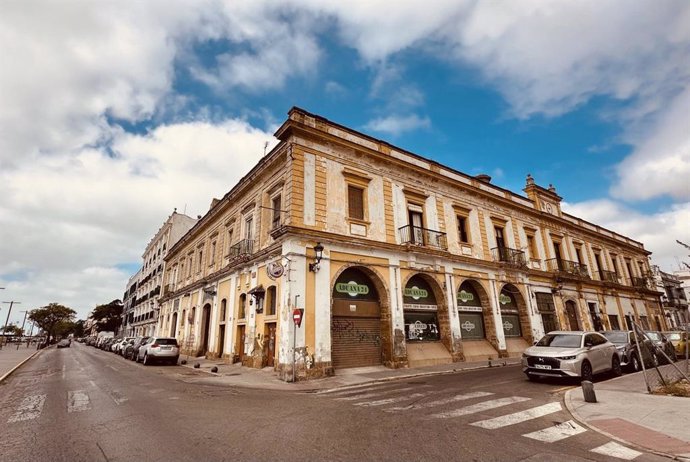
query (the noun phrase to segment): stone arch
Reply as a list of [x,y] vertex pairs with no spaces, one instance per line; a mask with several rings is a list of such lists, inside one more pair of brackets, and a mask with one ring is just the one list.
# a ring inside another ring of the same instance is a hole
[[437,310],[440,338],[441,343],[445,346],[452,355],[458,354],[462,355],[461,351],[456,351],[452,336],[447,299],[445,292],[442,287],[440,282],[435,277],[428,273],[420,272],[415,273],[410,273],[403,282],[402,287],[403,292],[412,279],[417,277],[423,280],[429,287],[432,291],[437,306]]
[[[375,268],[356,264],[347,264],[331,275],[331,291],[335,286],[336,282],[345,270],[354,269],[361,271],[372,283],[377,292],[380,310],[382,360],[383,364],[389,367],[399,367],[399,358],[401,356],[396,354],[396,349],[394,346],[394,337],[392,331],[392,322],[389,293],[385,280]],[[331,318],[333,307],[333,298],[331,295]],[[395,337],[397,338],[398,333],[396,332]],[[401,332],[399,335],[404,336]]]
[[526,300],[525,296],[521,290],[515,285],[511,283],[506,283],[499,289],[499,310],[501,305],[500,300],[500,295],[506,293],[514,297],[514,301],[517,307],[520,329],[520,336],[530,345],[534,342],[533,337],[528,308],[525,300]]
[[480,282],[474,279],[468,278],[462,280],[458,286],[457,291],[459,293],[464,284],[469,284],[476,293],[479,298],[480,305],[482,309],[482,319],[484,323],[484,337],[498,353],[499,350],[497,334],[496,333],[496,327],[491,305],[489,294],[489,290]]

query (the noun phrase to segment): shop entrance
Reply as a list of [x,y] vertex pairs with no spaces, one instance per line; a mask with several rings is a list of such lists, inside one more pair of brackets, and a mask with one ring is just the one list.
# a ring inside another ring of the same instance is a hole
[[266,323],[264,329],[264,337],[266,344],[266,361],[265,365],[270,367],[274,367],[275,363],[275,355],[276,333],[276,323]]
[[334,368],[362,367],[382,364],[381,319],[381,312],[378,294],[374,285],[370,278],[360,270],[356,268],[349,268],[341,273],[334,285],[332,295],[333,301],[331,323],[332,353],[332,363]]

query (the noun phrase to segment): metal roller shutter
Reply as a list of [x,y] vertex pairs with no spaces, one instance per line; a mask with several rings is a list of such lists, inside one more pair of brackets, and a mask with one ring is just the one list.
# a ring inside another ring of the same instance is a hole
[[381,364],[381,323],[380,318],[333,316],[332,321],[332,361],[334,368],[342,368],[372,366]]

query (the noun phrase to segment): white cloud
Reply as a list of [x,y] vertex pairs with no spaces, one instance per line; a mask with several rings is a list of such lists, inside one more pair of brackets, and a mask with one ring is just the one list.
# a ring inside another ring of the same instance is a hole
[[264,142],[269,141],[269,150],[276,142],[272,135],[254,128],[240,120],[227,120],[220,123],[194,122],[160,126],[149,134],[138,135],[121,132],[114,136],[111,147],[115,155],[111,157],[101,150],[85,148],[74,153],[56,155],[39,163],[24,164],[2,178],[5,190],[0,208],[0,226],[4,237],[0,242],[3,265],[0,281],[26,307],[32,308],[54,301],[71,304],[82,316],[96,304],[121,296],[129,275],[116,268],[118,264],[138,262],[147,242],[176,206],[181,213],[186,205],[188,215],[205,214],[212,198],[224,195],[263,156]]
[[569,204],[563,202],[563,211],[597,224],[643,243],[646,249],[652,252],[652,262],[659,265],[665,271],[678,270],[678,260],[685,261],[690,264],[687,250],[677,244],[676,240],[690,243],[690,202],[676,204],[665,210],[649,214],[643,214],[635,211],[618,202],[605,199]]
[[374,119],[367,123],[366,128],[373,131],[389,134],[395,136],[402,134],[402,133],[419,129],[427,129],[431,127],[431,120],[427,117],[420,117],[415,114],[409,114],[411,115],[403,116],[393,115],[381,118]]

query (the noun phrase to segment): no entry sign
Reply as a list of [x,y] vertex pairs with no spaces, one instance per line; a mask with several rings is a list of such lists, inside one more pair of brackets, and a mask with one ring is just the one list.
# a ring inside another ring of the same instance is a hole
[[296,308],[293,312],[293,320],[296,326],[300,328],[301,324],[303,316],[303,309]]

